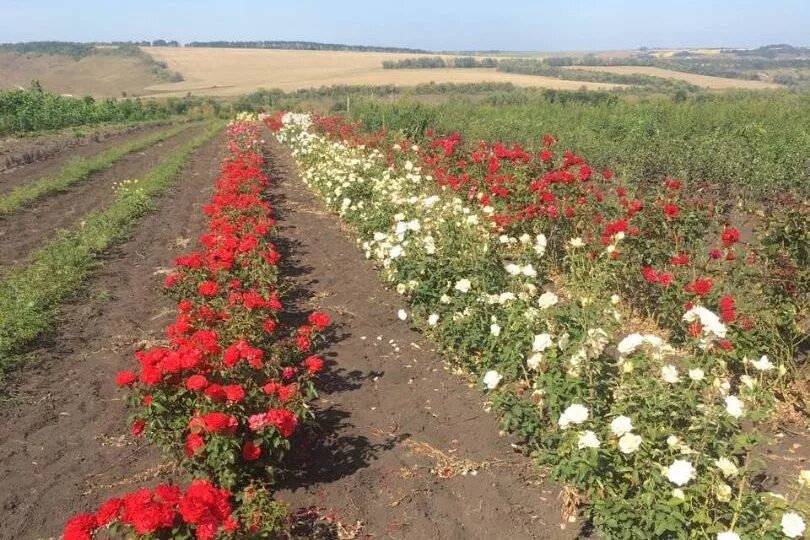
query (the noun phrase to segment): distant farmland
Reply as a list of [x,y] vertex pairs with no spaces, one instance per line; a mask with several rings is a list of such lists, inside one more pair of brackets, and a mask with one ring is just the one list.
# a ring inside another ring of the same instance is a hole
[[143,49],[156,59],[168,63],[169,69],[181,72],[185,80],[178,83],[165,83],[149,86],[146,92],[158,95],[183,95],[187,93],[223,96],[239,95],[261,88],[279,88],[287,91],[305,88],[344,84],[351,85],[373,85],[390,84],[406,86],[432,82],[442,83],[510,82],[518,86],[576,90],[583,87],[590,89],[610,89],[621,85],[561,80],[556,78],[496,72],[492,69],[438,69],[382,70],[383,60],[397,60],[414,56],[407,54],[326,51],[307,51],[213,48],[162,48],[148,47]]
[[733,89],[744,89],[755,90],[781,88],[779,84],[771,83],[762,81],[719,77],[696,74],[677,71],[650,66],[590,66],[579,65],[569,67],[573,69],[604,72],[623,74],[638,74],[685,81],[694,85],[716,90]]

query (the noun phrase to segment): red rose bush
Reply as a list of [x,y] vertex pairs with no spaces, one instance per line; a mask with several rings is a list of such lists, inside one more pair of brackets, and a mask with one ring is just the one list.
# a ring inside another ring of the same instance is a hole
[[[281,317],[284,307],[278,267],[280,255],[271,237],[275,221],[265,195],[268,185],[258,123],[247,116],[229,124],[227,153],[212,198],[204,210],[208,218],[207,232],[200,237],[201,249],[175,259],[175,268],[165,280],[165,291],[177,300],[177,317],[166,329],[166,342],[135,353],[135,367],[117,374],[116,383],[128,393],[133,412],[131,430],[135,436],[144,436],[165,449],[198,478],[184,491],[175,486],[160,486],[152,490],[142,489],[104,504],[95,514],[79,514],[65,525],[66,540],[90,538],[100,528],[131,537],[193,537],[202,540],[222,537],[260,535],[277,529],[281,506],[269,496],[274,474],[302,426],[313,418],[307,403],[314,395],[313,379],[323,370],[323,360],[315,353],[331,321],[326,313],[314,312],[305,324],[291,327]],[[232,493],[236,494],[247,517],[240,523]]]

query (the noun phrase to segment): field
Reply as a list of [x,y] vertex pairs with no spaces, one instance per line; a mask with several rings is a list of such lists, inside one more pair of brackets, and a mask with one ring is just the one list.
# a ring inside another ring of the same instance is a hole
[[166,83],[149,86],[147,90],[155,95],[180,96],[188,93],[222,96],[234,96],[251,92],[260,88],[277,88],[287,90],[343,84],[352,85],[377,85],[390,84],[408,86],[434,81],[462,83],[481,82],[510,82],[518,86],[531,86],[564,89],[576,89],[583,86],[593,89],[609,88],[617,85],[566,81],[550,78],[500,73],[484,69],[462,70],[409,70],[405,73],[382,70],[382,61],[411,57],[405,54],[325,51],[296,51],[251,49],[161,48],[152,47],[143,49],[159,61],[166,62],[170,68],[183,74],[185,81],[178,83]]
[[[365,538],[417,539],[506,538],[533,540],[676,538],[721,540],[801,538],[810,512],[807,352],[810,332],[810,146],[808,94],[784,89],[725,93],[670,85],[631,89],[472,68],[382,70],[382,59],[412,58],[413,54],[151,47],[145,50],[185,80],[144,86],[144,91],[172,99],[99,101],[61,97],[38,86],[0,94],[0,252],[0,410],[7,421],[0,423],[0,540],[134,538],[347,540]],[[432,81],[480,83],[483,77],[515,85],[384,86]],[[648,66],[624,66],[655,77],[693,77]],[[172,98],[189,93],[229,99]],[[280,90],[243,95],[264,86]],[[306,110],[316,101],[323,115]]]
[[5,89],[19,87],[26,88],[33,79],[39,80],[43,86],[58,93],[79,96],[90,95],[98,97],[120,97],[124,95],[136,96],[146,94],[145,88],[158,82],[147,66],[139,59],[130,57],[93,55],[76,60],[68,56],[41,54],[22,54],[0,52],[0,88]]
[[571,68],[602,72],[625,74],[638,74],[680,80],[705,88],[717,90],[740,89],[756,90],[780,88],[780,85],[763,81],[746,80],[717,77],[681,72],[649,66],[572,66]]

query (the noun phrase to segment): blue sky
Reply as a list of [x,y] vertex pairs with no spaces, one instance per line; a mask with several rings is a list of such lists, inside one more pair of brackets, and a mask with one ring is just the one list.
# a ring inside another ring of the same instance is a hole
[[537,0],[415,0],[407,1],[365,0],[343,1],[315,0],[231,0],[226,2],[207,0],[136,0],[127,2],[104,0],[0,0],[0,42],[43,40],[97,41],[166,38],[184,42],[196,40],[299,40],[424,48],[439,50],[486,49],[519,50],[594,50],[636,48],[640,46],[752,46],[784,42],[796,45],[810,45],[810,0]]

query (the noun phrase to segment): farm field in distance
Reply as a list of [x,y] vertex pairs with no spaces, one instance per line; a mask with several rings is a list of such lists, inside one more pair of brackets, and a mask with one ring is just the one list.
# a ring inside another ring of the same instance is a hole
[[382,61],[413,57],[413,54],[330,51],[304,51],[222,48],[162,48],[146,47],[145,51],[182,74],[185,80],[181,82],[156,84],[145,88],[155,96],[184,95],[188,92],[201,95],[234,96],[251,92],[261,88],[279,88],[286,91],[333,85],[384,85],[411,86],[430,82],[449,83],[508,82],[520,87],[541,87],[573,90],[583,87],[590,89],[606,89],[620,86],[606,83],[586,83],[526,75],[496,72],[490,69],[442,69],[395,71],[382,69]]
[[681,72],[652,66],[571,66],[570,69],[579,69],[600,72],[623,74],[636,74],[647,75],[669,79],[681,80],[694,85],[710,89],[719,90],[744,89],[751,90],[776,89],[782,86],[778,84],[764,81],[728,78]]

